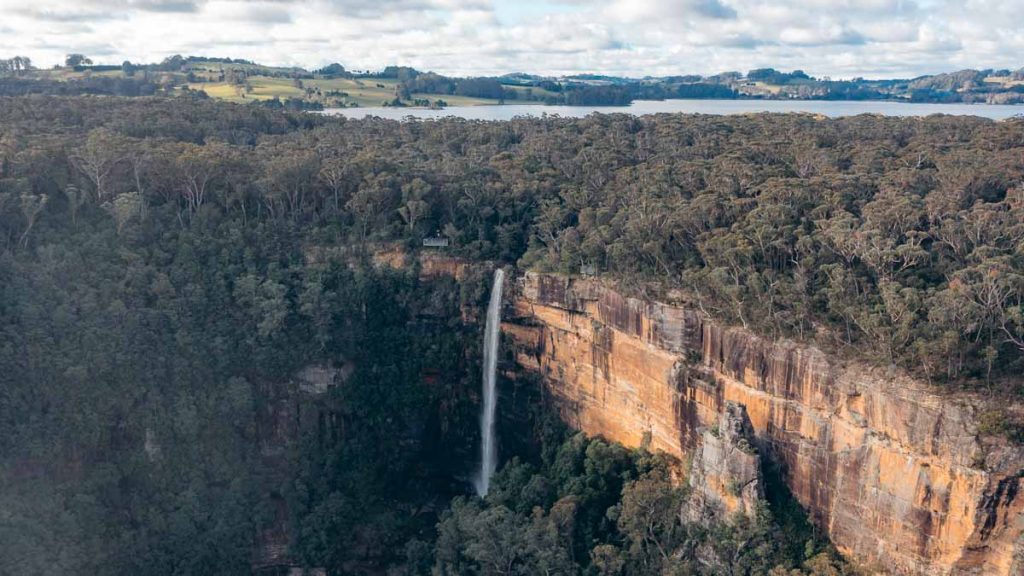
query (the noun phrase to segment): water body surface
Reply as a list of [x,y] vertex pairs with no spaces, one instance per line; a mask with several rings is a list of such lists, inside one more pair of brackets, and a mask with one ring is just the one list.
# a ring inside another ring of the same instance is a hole
[[607,106],[548,106],[537,104],[494,105],[484,106],[452,106],[442,110],[376,107],[329,109],[322,112],[331,115],[341,115],[351,118],[374,116],[389,119],[403,119],[407,118],[428,119],[455,117],[473,120],[507,120],[523,116],[555,115],[565,117],[584,117],[593,113],[627,113],[637,115],[664,113],[733,114],[768,112],[782,113],[797,112],[819,114],[831,117],[852,116],[862,114],[876,114],[890,116],[925,116],[936,114],[979,116],[998,120],[1024,114],[1024,105],[950,104],[918,104],[890,101],[824,101],[802,100],[732,100],[680,99],[676,100],[653,101],[639,100],[627,107]]

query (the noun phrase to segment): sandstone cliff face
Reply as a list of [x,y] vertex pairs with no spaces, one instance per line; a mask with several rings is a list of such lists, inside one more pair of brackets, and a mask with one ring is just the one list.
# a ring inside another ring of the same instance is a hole
[[580,429],[633,447],[645,443],[682,459],[701,445],[701,435],[716,424],[730,402],[745,406],[761,454],[781,464],[788,487],[840,550],[865,565],[900,574],[976,574],[1018,576],[1024,573],[1024,454],[1019,447],[980,442],[976,429],[976,402],[969,396],[944,396],[907,377],[858,366],[838,365],[814,348],[764,340],[745,330],[715,325],[694,310],[628,298],[594,280],[570,280],[559,276],[526,274],[513,298],[514,316],[505,326],[521,366],[541,372],[566,421]]
[[458,281],[463,280],[469,270],[476,268],[491,268],[490,264],[483,264],[466,259],[449,255],[445,252],[427,250],[410,252],[400,245],[392,243],[368,244],[360,249],[348,246],[323,246],[315,245],[306,247],[304,256],[308,263],[335,261],[346,263],[350,266],[355,266],[367,253],[375,266],[399,270],[418,264],[420,278],[424,280],[446,277],[451,277]]
[[473,267],[483,267],[483,265],[461,258],[450,256],[444,253],[423,251],[411,254],[400,248],[393,248],[386,250],[381,250],[373,252],[373,260],[376,265],[389,267],[400,270],[415,261],[420,265],[419,273],[420,279],[431,279],[446,276],[452,277],[457,281],[463,280],[468,270]]
[[754,518],[758,506],[764,501],[764,487],[759,456],[753,444],[754,435],[751,423],[743,405],[732,402],[727,402],[715,426],[704,430],[700,441],[694,452],[692,466],[688,479],[691,491],[684,513],[692,520],[702,522],[709,520],[728,521],[736,514],[741,514]]

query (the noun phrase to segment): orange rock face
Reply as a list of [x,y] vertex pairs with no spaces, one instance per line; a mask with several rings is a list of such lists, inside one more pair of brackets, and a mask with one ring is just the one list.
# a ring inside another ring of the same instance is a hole
[[[419,276],[423,279],[437,278],[448,275],[458,281],[463,279],[467,270],[470,266],[477,265],[466,259],[450,256],[444,253],[429,251],[421,251],[413,254],[420,266]],[[398,269],[402,269],[410,264],[410,254],[403,249],[393,247],[389,249],[382,249],[373,252],[373,260],[376,265]]]
[[[458,281],[463,279],[468,269],[482,265],[463,258],[452,256],[442,251],[425,250],[410,252],[399,245],[391,243],[371,244],[364,247],[375,266],[399,270],[412,266],[415,261],[420,266],[419,275],[421,279],[428,279],[449,276]],[[347,246],[314,246],[305,248],[305,258],[308,263],[334,261],[344,262],[351,266],[355,265],[361,256],[360,250]]]
[[528,274],[521,280],[513,300],[514,317],[504,325],[522,367],[540,372],[567,422],[584,431],[632,446],[644,444],[683,459],[693,451],[705,429],[714,426],[730,401],[745,406],[762,455],[779,463],[790,490],[841,551],[862,564],[896,574],[975,574],[1013,576],[1024,575],[1024,451],[1019,447],[978,441],[975,399],[941,394],[909,377],[859,366],[836,364],[815,348],[765,340],[745,330],[717,325],[693,310],[626,297],[594,280],[570,280],[560,276]]

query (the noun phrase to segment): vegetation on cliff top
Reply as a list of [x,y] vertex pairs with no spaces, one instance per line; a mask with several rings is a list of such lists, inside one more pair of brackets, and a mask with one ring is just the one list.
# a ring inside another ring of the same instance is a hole
[[885,363],[898,363],[933,381],[976,382],[989,389],[1024,368],[1024,123],[963,117],[822,119],[810,116],[594,116],[584,119],[521,119],[503,124],[452,119],[428,122],[346,121],[185,100],[115,100],[30,97],[0,103],[0,192],[4,208],[0,221],[5,252],[27,257],[82,210],[105,211],[120,233],[129,236],[150,228],[157,213],[172,213],[181,228],[193,228],[208,221],[239,221],[248,226],[298,226],[306,243],[411,242],[440,232],[450,239],[453,253],[573,273],[584,268],[636,283],[649,280],[688,290],[694,303],[714,316],[775,336],[790,336]]

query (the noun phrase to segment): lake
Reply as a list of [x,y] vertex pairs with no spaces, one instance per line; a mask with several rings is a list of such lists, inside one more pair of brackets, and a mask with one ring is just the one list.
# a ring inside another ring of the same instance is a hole
[[583,117],[593,113],[626,113],[640,115],[664,113],[717,114],[736,114],[766,112],[782,113],[797,112],[820,114],[831,117],[838,117],[862,114],[876,114],[890,116],[925,116],[933,114],[970,115],[996,119],[1002,119],[1024,114],[1024,106],[975,104],[917,104],[889,101],[825,101],[803,100],[737,100],[682,99],[658,101],[639,100],[626,107],[600,106],[548,106],[537,104],[494,105],[480,106],[452,106],[442,110],[376,107],[327,109],[322,113],[355,118],[374,116],[389,119],[403,119],[409,117],[428,119],[455,117],[473,120],[507,120],[522,116],[555,115],[565,117]]

